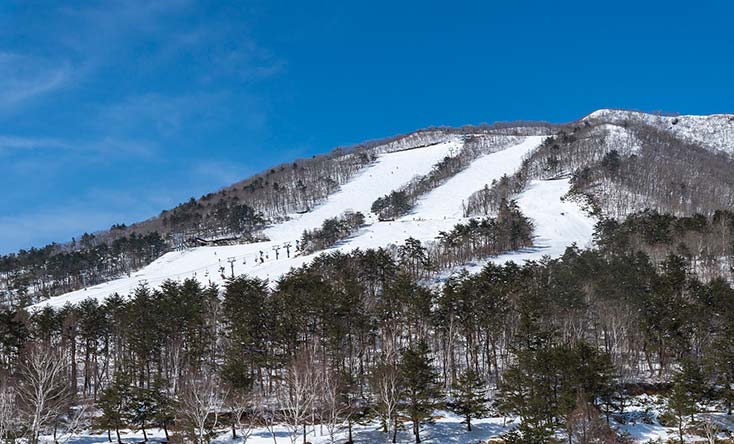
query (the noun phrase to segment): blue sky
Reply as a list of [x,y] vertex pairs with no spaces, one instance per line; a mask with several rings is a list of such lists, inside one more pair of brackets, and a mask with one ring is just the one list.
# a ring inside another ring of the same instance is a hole
[[67,239],[79,234],[146,218],[187,199],[216,189],[279,162],[326,151],[336,146],[402,133],[431,125],[453,125],[520,119],[569,121],[603,106],[696,113],[734,112],[733,8],[728,2],[628,1],[608,2],[387,2],[288,2],[274,1],[198,2],[186,0],[70,2],[0,1],[0,253]]

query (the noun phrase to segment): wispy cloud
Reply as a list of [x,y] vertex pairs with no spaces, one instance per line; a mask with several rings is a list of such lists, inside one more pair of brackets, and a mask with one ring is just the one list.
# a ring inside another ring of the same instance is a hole
[[43,137],[26,137],[0,134],[0,154],[7,153],[16,153],[31,156],[36,152],[43,151],[55,151],[57,156],[72,155],[84,155],[88,161],[95,161],[95,155],[112,156],[117,157],[121,156],[148,157],[153,155],[157,149],[157,144],[149,141],[117,138],[111,137],[102,137],[97,139],[77,140],[65,140],[57,138]]
[[159,212],[189,195],[203,194],[241,179],[254,172],[245,164],[220,159],[238,156],[238,148],[264,136],[269,122],[268,90],[256,84],[284,72],[288,63],[257,43],[247,28],[253,20],[249,4],[204,4],[191,0],[165,0],[142,3],[136,0],[105,0],[91,3],[49,3],[42,11],[12,10],[0,22],[14,24],[0,28],[0,185],[11,190],[0,197],[0,249],[37,245]]
[[44,149],[69,149],[71,146],[67,143],[61,140],[52,138],[38,138],[0,135],[0,153],[16,151],[20,150],[25,151]]
[[71,79],[73,71],[70,63],[66,61],[57,62],[42,58],[29,56],[10,52],[0,52],[0,108],[6,109],[56,91],[67,85]]

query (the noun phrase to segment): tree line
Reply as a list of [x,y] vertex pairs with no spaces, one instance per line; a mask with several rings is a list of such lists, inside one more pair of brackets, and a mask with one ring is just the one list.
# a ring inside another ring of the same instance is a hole
[[309,254],[332,247],[342,240],[347,238],[359,230],[364,224],[365,219],[362,213],[348,211],[337,217],[325,219],[320,227],[310,230],[304,230],[300,242],[300,248],[303,254]]
[[[440,287],[424,285],[439,271],[432,267],[426,248],[414,242],[395,248],[324,254],[273,283],[242,276],[231,279],[221,288],[201,286],[197,281],[167,282],[155,290],[142,285],[129,297],[112,296],[103,302],[88,300],[58,309],[47,308],[32,313],[7,308],[0,313],[0,431],[6,439],[24,436],[34,443],[39,434],[62,434],[85,426],[108,432],[113,442],[120,428],[163,428],[173,442],[205,442],[226,431],[243,439],[257,426],[273,431],[276,423],[287,427],[294,443],[306,439],[322,427],[331,437],[350,432],[355,423],[374,420],[381,424],[386,442],[395,440],[397,431],[407,425],[417,443],[436,408],[450,408],[463,416],[468,429],[475,419],[492,414],[522,418],[519,426],[504,437],[509,442],[542,443],[562,429],[572,442],[582,442],[578,436],[594,436],[597,442],[623,442],[606,422],[611,418],[623,423],[631,398],[641,392],[659,394],[665,401],[665,414],[655,419],[686,432],[690,426],[701,427],[704,409],[732,410],[734,370],[730,363],[734,347],[734,295],[728,270],[704,281],[695,274],[687,258],[672,250],[659,261],[646,254],[646,244],[661,242],[674,246],[686,236],[691,220],[643,215],[620,228],[601,224],[597,230],[598,249],[584,251],[571,246],[561,258],[520,264],[486,265],[479,274],[455,273]],[[638,235],[644,242],[628,241]]]
[[151,262],[169,249],[165,241],[156,231],[146,235],[133,234],[118,237],[108,243],[92,234],[84,234],[78,241],[74,240],[71,245],[50,244],[42,248],[34,248],[0,256],[0,294],[4,305],[25,306],[43,299],[97,284],[130,273]]

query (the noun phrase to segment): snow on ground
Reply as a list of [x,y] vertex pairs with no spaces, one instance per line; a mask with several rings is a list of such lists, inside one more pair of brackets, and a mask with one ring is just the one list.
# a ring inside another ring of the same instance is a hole
[[540,145],[545,137],[528,137],[521,143],[498,152],[485,155],[475,160],[464,170],[430,193],[418,203],[414,213],[402,219],[407,219],[413,217],[427,219],[456,218],[463,217],[463,204],[471,194],[505,174],[512,174],[519,168],[525,155]]
[[[519,422],[516,418],[497,416],[472,420],[472,431],[468,432],[462,418],[448,411],[435,411],[433,424],[424,424],[421,428],[421,441],[428,443],[468,444],[485,443],[494,438],[498,438],[515,428]],[[661,426],[657,420],[660,406],[643,396],[635,400],[641,401],[640,405],[630,406],[626,415],[630,419],[623,425],[613,419],[610,424],[618,433],[624,433],[636,443],[665,442],[669,439],[677,439],[677,428],[670,426]],[[290,444],[292,435],[285,426],[275,426],[272,432],[264,427],[254,428],[246,443],[251,444]],[[389,442],[376,419],[362,424],[353,424],[353,439],[355,443],[366,443]],[[77,434],[67,441],[62,438],[59,442],[65,442],[69,444],[102,444],[108,442],[106,432],[93,432],[88,431]],[[326,444],[331,442],[328,430],[317,425],[308,427],[307,441],[314,444]],[[708,415],[719,427],[719,439],[725,439],[728,435],[724,430],[731,430],[734,424],[732,418],[723,413],[712,413]],[[214,444],[228,444],[243,443],[241,438],[233,440],[226,424],[220,424],[218,436],[210,442]],[[397,436],[397,443],[414,443],[410,422],[404,422]],[[143,441],[143,433],[135,430],[121,430],[121,438],[123,443],[138,443]],[[147,434],[150,443],[165,442],[163,429],[148,429]],[[334,442],[341,443],[347,441],[346,423],[336,431]],[[702,438],[686,434],[686,442],[704,442]],[[563,441],[567,441],[564,434],[560,430],[556,437]],[[52,436],[42,438],[42,442],[53,442]],[[300,433],[297,442],[301,444],[302,440]],[[111,437],[116,441],[114,430]]]
[[[221,268],[225,269],[225,275],[229,277],[232,268],[227,259],[234,258],[234,273],[239,274],[243,273],[264,278],[277,278],[293,267],[298,267],[308,260],[303,257],[292,257],[287,261],[285,249],[281,250],[280,260],[276,261],[273,247],[288,242],[295,243],[305,229],[318,227],[324,219],[336,216],[349,209],[367,214],[373,201],[406,183],[416,176],[428,173],[432,167],[446,156],[458,152],[462,142],[455,140],[428,147],[381,155],[376,162],[368,167],[312,211],[303,215],[293,214],[291,220],[267,229],[265,234],[271,241],[252,244],[212,247],[201,247],[167,253],[142,269],[129,276],[56,297],[39,305],[61,306],[66,303],[75,303],[87,298],[103,299],[116,292],[126,296],[143,281],[154,288],[167,279],[180,280],[194,277],[204,284],[223,282]],[[263,265],[255,265],[261,251],[268,257]]]
[[505,174],[511,174],[519,168],[525,155],[540,145],[544,138],[532,136],[515,146],[498,152],[485,155],[476,160],[468,167],[420,199],[413,213],[390,222],[376,222],[374,215],[370,216],[368,220],[369,225],[345,244],[341,249],[367,248],[402,243],[409,237],[425,242],[434,240],[440,231],[447,231],[463,220],[463,203],[471,194]]
[[[427,424],[421,428],[421,441],[428,443],[439,443],[462,444],[485,442],[491,438],[498,437],[513,428],[515,424],[509,419],[505,425],[505,419],[500,417],[486,418],[472,421],[472,432],[467,432],[461,418],[450,412],[441,411],[435,413],[435,424]],[[285,427],[278,426],[273,429],[275,437],[266,427],[256,428],[247,440],[247,444],[291,444],[291,435]],[[377,420],[363,425],[355,424],[353,428],[353,439],[355,443],[369,443],[386,442],[386,436],[381,430]],[[102,444],[108,442],[106,433],[97,434],[83,433],[70,439],[67,444]],[[331,442],[325,426],[322,431],[318,425],[314,428],[308,427],[307,441],[314,444],[325,444]],[[398,443],[415,443],[410,422],[405,422],[396,439]],[[126,430],[121,437],[124,443],[142,442],[142,432]],[[242,443],[242,439],[233,440],[230,432],[224,432],[211,442],[217,444],[227,444]],[[151,442],[161,442],[165,436],[163,430],[147,430],[148,437]],[[335,437],[335,443],[347,442],[347,430],[340,430]],[[113,430],[112,439],[117,440]],[[297,443],[302,443],[300,436]]]
[[[349,209],[362,212],[367,216],[366,227],[328,251],[350,251],[357,248],[364,249],[401,243],[410,236],[424,242],[434,240],[440,231],[447,231],[462,220],[463,202],[475,191],[506,174],[511,174],[519,168],[524,157],[542,143],[543,137],[528,137],[520,143],[501,151],[480,157],[467,168],[419,200],[412,214],[391,222],[379,222],[369,211],[372,201],[406,183],[416,175],[427,173],[438,161],[460,148],[460,141],[456,140],[429,147],[385,154],[332,196],[322,205],[303,215],[296,215],[290,220],[267,229],[265,234],[271,241],[252,244],[198,248],[168,253],[132,275],[53,298],[40,304],[59,307],[67,303],[75,303],[87,298],[104,299],[114,293],[127,295],[143,282],[154,288],[166,280],[198,279],[204,285],[211,283],[221,284],[232,272],[274,281],[291,269],[305,264],[315,256],[296,256],[292,247],[290,259],[282,247],[278,261],[272,248],[290,241],[293,246],[304,230],[318,227],[324,219],[338,215]],[[582,248],[590,242],[594,222],[574,203],[560,201],[570,187],[566,180],[533,182],[518,199],[521,210],[536,222],[536,247],[491,259],[496,262],[534,260],[546,255],[558,256],[574,241]],[[256,262],[261,253],[265,259],[264,263]]]

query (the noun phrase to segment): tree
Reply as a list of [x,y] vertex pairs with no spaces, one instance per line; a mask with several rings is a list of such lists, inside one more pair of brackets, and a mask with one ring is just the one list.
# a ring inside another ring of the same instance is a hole
[[562,424],[575,409],[580,399],[593,404],[599,397],[609,392],[611,379],[608,356],[585,343],[581,342],[572,347],[566,346],[548,346],[516,352],[518,361],[504,372],[500,386],[499,408],[502,412],[516,414],[521,417],[522,425],[517,431],[524,439],[541,441],[549,439],[556,427]]
[[370,376],[370,383],[374,399],[374,407],[375,411],[381,420],[386,437],[387,442],[396,442],[397,428],[397,415],[404,388],[402,375],[399,368],[389,359],[384,359],[374,367]]
[[19,410],[28,428],[30,434],[29,443],[36,444],[42,431],[64,413],[67,409],[71,400],[71,392],[65,372],[66,368],[64,360],[53,350],[41,345],[33,345],[28,349],[19,369],[20,381],[18,388]]
[[577,406],[569,416],[567,423],[567,431],[569,440],[569,444],[616,444],[618,441],[615,433],[611,428],[600,416],[599,410],[581,396],[577,398]]
[[[218,422],[219,410],[222,404],[219,390],[219,382],[214,375],[206,375],[201,378],[197,379],[192,376],[186,382],[177,408],[181,418],[187,426],[192,435],[194,444],[198,444],[209,442],[211,430],[216,427]],[[212,422],[209,418],[213,418]]]
[[672,388],[668,398],[667,406],[670,412],[675,418],[678,430],[680,442],[684,442],[685,427],[689,416],[692,420],[694,414],[698,411],[698,401],[701,397],[703,390],[702,376],[699,368],[693,361],[685,360],[682,367],[674,376]]
[[[154,424],[163,417],[163,412],[167,407],[167,403],[158,386],[151,388],[134,388],[131,392],[131,396],[129,408],[129,423],[139,428],[142,432],[144,437],[144,441],[148,441],[146,430],[146,426]],[[163,427],[165,430],[165,423]]]
[[454,388],[454,400],[447,405],[452,411],[464,417],[464,422],[467,426],[468,431],[472,431],[471,422],[472,418],[480,418],[484,416],[488,413],[486,391],[486,385],[479,374],[474,369],[468,368],[458,377]]
[[402,353],[400,367],[401,376],[404,383],[403,400],[403,408],[413,424],[413,430],[416,444],[420,443],[420,426],[423,421],[430,420],[432,414],[437,405],[437,399],[440,393],[436,384],[437,374],[431,363],[428,345],[423,341],[407,349]]
[[228,354],[225,358],[224,364],[221,370],[222,381],[227,388],[227,396],[224,401],[231,411],[231,416],[232,438],[236,440],[238,429],[243,442],[246,442],[252,430],[253,425],[250,419],[246,418],[248,414],[250,415],[254,414],[256,408],[255,403],[261,401],[255,396],[253,388],[253,380],[247,367],[239,354]]
[[285,423],[290,432],[290,437],[293,444],[298,440],[299,433],[302,429],[303,442],[306,444],[306,433],[307,421],[316,406],[318,391],[321,381],[313,363],[312,356],[307,351],[301,351],[286,369],[285,386],[280,389],[278,399]]
[[163,381],[159,379],[151,389],[151,394],[155,408],[153,410],[153,424],[163,430],[167,441],[170,441],[168,427],[175,419],[176,412],[175,407],[175,403],[171,396],[166,392]]
[[122,371],[117,371],[111,385],[104,389],[101,393],[97,405],[101,411],[101,415],[97,417],[95,423],[96,427],[107,430],[108,434],[108,440],[112,442],[110,430],[114,429],[115,431],[118,443],[122,443],[119,430],[127,426],[132,404],[132,381],[130,377]]
[[9,382],[4,375],[0,381],[0,442],[1,442],[16,432],[18,425],[16,397],[15,388],[10,385]]
[[261,371],[266,362],[267,343],[268,339],[267,332],[271,330],[269,324],[268,303],[268,282],[258,279],[252,279],[242,276],[228,281],[225,287],[223,306],[225,332],[229,341],[225,360],[224,373],[225,381],[241,389],[253,383],[254,378],[262,380]]
[[328,371],[321,378],[320,408],[321,416],[321,422],[325,423],[331,444],[336,443],[336,436],[339,431],[343,429],[344,422],[348,421],[349,431],[348,443],[352,442],[351,428],[352,416],[354,411],[353,401],[351,393],[353,389],[353,382],[348,374]]

